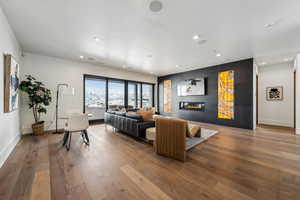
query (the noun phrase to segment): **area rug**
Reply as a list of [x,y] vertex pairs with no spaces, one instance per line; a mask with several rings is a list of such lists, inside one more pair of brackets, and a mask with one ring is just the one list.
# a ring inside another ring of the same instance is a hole
[[217,134],[218,132],[219,131],[203,128],[201,128],[201,137],[199,138],[200,137],[187,138],[186,143],[186,150],[188,150],[195,146],[196,145],[200,144],[205,141],[209,139],[211,137]]

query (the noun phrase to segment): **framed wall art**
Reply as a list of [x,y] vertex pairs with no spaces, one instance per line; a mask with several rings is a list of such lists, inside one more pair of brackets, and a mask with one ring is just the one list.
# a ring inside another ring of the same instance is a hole
[[275,87],[267,87],[266,90],[266,95],[267,101],[282,101],[283,99],[283,87],[281,86],[277,86]]
[[218,77],[218,118],[223,119],[227,119],[231,120],[234,119],[234,72],[235,71],[231,70],[229,71],[219,72]]
[[18,90],[19,84],[19,65],[14,58],[10,55],[4,55],[4,112],[7,113],[11,112],[17,109],[18,109],[18,104],[19,94]]
[[172,85],[171,80],[164,80],[163,84],[164,92],[164,112],[169,113],[173,112],[172,111]]

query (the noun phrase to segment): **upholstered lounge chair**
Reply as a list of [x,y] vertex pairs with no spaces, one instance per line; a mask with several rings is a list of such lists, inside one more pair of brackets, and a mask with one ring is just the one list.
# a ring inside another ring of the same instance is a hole
[[186,158],[186,151],[190,149],[200,143],[201,141],[200,137],[194,137],[188,138],[186,137],[188,129],[188,121],[172,118],[159,117],[155,120],[156,124],[156,133],[154,144],[154,148],[157,154],[168,157],[173,158],[185,162]]

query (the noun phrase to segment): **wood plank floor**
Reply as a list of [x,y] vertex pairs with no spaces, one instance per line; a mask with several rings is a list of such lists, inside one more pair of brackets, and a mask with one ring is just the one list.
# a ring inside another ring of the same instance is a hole
[[259,128],[255,131],[204,124],[203,127],[220,130],[219,134],[193,149],[188,153],[187,162],[183,163],[156,155],[151,146],[135,140],[119,133],[113,133],[111,128],[103,125],[92,126],[89,130],[91,144],[88,148],[82,142],[79,134],[74,134],[70,153],[61,147],[62,135],[46,135],[37,137],[29,136],[23,137],[5,164],[0,170],[0,200],[19,199],[44,200],[53,199],[57,200],[122,199],[176,199],[180,200],[191,199],[232,200],[236,199],[255,200],[291,199],[296,200],[300,199],[300,137],[295,135],[268,128]]

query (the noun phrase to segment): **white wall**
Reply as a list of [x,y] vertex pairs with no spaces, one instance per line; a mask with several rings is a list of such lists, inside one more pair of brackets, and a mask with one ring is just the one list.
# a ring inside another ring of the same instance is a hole
[[[258,86],[258,122],[261,124],[277,125],[279,126],[294,127],[294,86],[293,63],[285,63],[281,64],[271,65],[259,67]],[[283,86],[283,101],[266,101],[266,88],[273,86]]]
[[[154,83],[158,82],[156,76],[132,72],[127,71],[105,66],[98,66],[86,63],[39,55],[28,53],[26,53],[22,59],[23,67],[21,71],[21,78],[28,74],[33,76],[44,83],[52,91],[53,97],[53,102],[49,107],[47,115],[43,115],[43,120],[46,121],[46,128],[51,130],[55,128],[55,123],[53,123],[55,116],[55,101],[56,85],[59,83],[66,83],[75,89],[75,96],[70,96],[66,97],[62,106],[64,110],[59,112],[63,113],[66,110],[70,110],[83,111],[83,74],[89,74],[123,79],[140,81]],[[27,105],[27,98],[21,98],[22,110],[21,114],[22,132],[25,133],[30,133],[33,120],[32,114]],[[60,120],[59,127],[63,127],[63,121]]]
[[[20,57],[21,51],[19,45],[9,24],[0,6],[0,128],[0,167],[1,167],[19,140],[20,138],[19,112],[18,110],[11,113],[4,113],[3,90],[4,92],[4,77],[3,54],[7,53],[13,55],[16,60],[20,63]],[[19,66],[22,68],[22,65]]]
[[296,61],[294,69],[296,69],[296,133],[299,134],[300,134],[300,54],[298,54],[296,58]]

